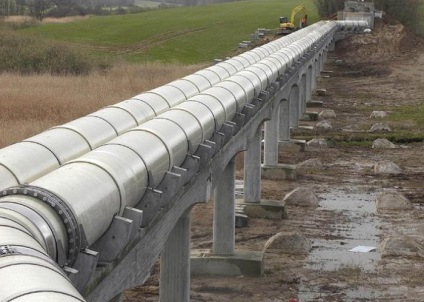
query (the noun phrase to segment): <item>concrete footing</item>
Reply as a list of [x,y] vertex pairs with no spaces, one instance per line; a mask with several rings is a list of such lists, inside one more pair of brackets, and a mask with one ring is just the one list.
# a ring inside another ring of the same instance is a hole
[[203,275],[214,276],[259,276],[263,275],[264,263],[264,256],[263,252],[236,250],[234,255],[213,255],[210,250],[202,250],[193,250],[191,256],[191,274],[199,276]]
[[323,102],[321,101],[310,101],[306,103],[306,107],[309,108],[319,107],[323,107]]
[[294,135],[309,134],[314,131],[314,126],[300,125],[296,128],[292,128],[291,130],[291,134]]
[[300,120],[301,121],[317,121],[319,116],[319,112],[313,111],[308,111],[310,112],[305,112],[303,116]]
[[284,150],[286,148],[290,148],[293,146],[297,146],[299,149],[299,151],[304,152],[306,151],[306,140],[303,140],[291,139],[288,141],[280,141],[278,142],[278,146],[280,150]]
[[275,166],[270,166],[262,165],[261,170],[261,174],[263,179],[274,180],[297,180],[296,165],[279,164]]
[[262,200],[258,203],[247,203],[240,199],[241,200],[236,200],[237,205],[244,207],[244,212],[248,217],[255,218],[263,218],[279,220],[282,219],[287,219],[287,213],[284,201]]

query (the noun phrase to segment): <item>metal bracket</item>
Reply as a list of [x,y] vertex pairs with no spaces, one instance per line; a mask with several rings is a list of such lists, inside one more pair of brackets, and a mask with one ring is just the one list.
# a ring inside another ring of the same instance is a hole
[[98,252],[87,249],[80,250],[80,252],[74,264],[74,269],[78,271],[76,273],[72,273],[68,276],[75,288],[81,293],[84,289],[91,277],[95,272],[98,260],[99,254]]
[[262,102],[267,102],[269,100],[270,96],[268,91],[261,91],[258,97],[259,98],[262,100],[264,101]]
[[143,219],[141,225],[141,227],[146,227],[153,219],[160,209],[160,205],[163,192],[159,190],[148,188],[144,196],[138,205],[137,204],[137,209],[141,209],[143,212]]
[[274,81],[271,85],[274,90],[274,92],[278,91],[279,90],[281,86],[279,82],[278,81]]
[[245,117],[244,120],[245,123],[250,120],[253,115],[257,112],[257,106],[250,104],[246,104],[243,109],[242,112],[243,113]]
[[158,190],[162,191],[160,206],[164,207],[168,206],[171,200],[175,194],[182,186],[184,179],[182,175],[167,171],[164,178],[160,184],[157,188]]
[[130,236],[130,241],[132,241],[136,236],[141,226],[143,218],[143,212],[142,210],[131,207],[125,207],[124,211],[122,215],[124,217],[133,221],[133,227],[132,232]]
[[269,98],[273,96],[274,94],[275,96],[276,90],[274,84],[274,82],[272,82],[269,86],[267,90],[268,94],[269,94]]
[[215,153],[215,150],[219,150],[216,148],[216,144],[215,142],[206,140],[204,143],[200,144],[195,154],[200,159],[199,164],[198,170],[201,170],[211,159]]
[[262,109],[262,105],[263,106],[265,102],[260,98],[254,98],[250,104],[251,105],[255,106],[256,108],[257,106],[257,110],[258,112],[261,107]]
[[224,145],[225,138],[225,134],[221,132],[215,132],[212,138],[211,137],[211,141],[215,143],[214,155],[215,154],[219,152],[219,151]]
[[236,113],[232,121],[235,125],[233,133],[234,136],[244,125],[245,123],[245,115],[242,113]]
[[227,144],[229,140],[230,140],[233,135],[235,128],[233,123],[226,121],[228,122],[224,123],[220,130],[220,132],[224,134],[224,140],[223,145]]
[[[185,159],[185,160],[182,165],[183,168],[186,169],[186,172],[183,184],[187,184],[198,171],[199,170],[201,158],[198,156],[189,154]],[[196,154],[200,147],[201,148],[209,148],[210,150],[210,147],[202,144],[200,144],[196,152]]]
[[119,216],[115,216],[113,219],[111,224],[107,231],[94,244],[89,247],[94,250],[99,251],[99,262],[110,262],[114,260],[128,244],[131,238],[132,231],[134,224],[132,220]]
[[187,183],[188,172],[186,168],[183,167],[173,166],[171,170],[171,172],[176,174],[180,175],[181,179],[182,185],[186,183]]
[[[140,227],[146,227],[154,218],[162,207],[167,207],[174,196],[184,183],[185,177],[179,174],[167,171],[165,175],[164,179],[156,189],[148,189],[144,197],[137,206],[137,208],[143,210],[143,219]],[[177,168],[180,169],[187,171],[181,168]]]

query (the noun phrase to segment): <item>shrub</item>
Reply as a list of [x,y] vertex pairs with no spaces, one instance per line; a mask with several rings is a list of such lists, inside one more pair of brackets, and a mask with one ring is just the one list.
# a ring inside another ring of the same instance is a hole
[[107,65],[92,58],[79,51],[74,50],[63,44],[50,42],[40,38],[26,36],[7,30],[0,30],[0,72],[17,72],[22,74],[39,73],[48,73],[56,75],[65,75],[70,74],[75,75],[86,74],[94,69],[107,67]]

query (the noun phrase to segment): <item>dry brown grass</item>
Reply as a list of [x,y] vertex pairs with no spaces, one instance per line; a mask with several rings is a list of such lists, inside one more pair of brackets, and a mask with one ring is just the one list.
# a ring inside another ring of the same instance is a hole
[[57,18],[47,17],[49,18],[44,18],[42,21],[42,23],[68,23],[78,21],[90,19],[91,15],[86,15],[84,16],[73,16]]
[[21,24],[24,23],[31,23],[35,25],[41,23],[67,23],[72,22],[89,19],[92,15],[86,15],[84,16],[75,16],[56,18],[48,17],[43,19],[41,22],[35,18],[30,16],[6,16],[1,20],[7,23]]
[[149,90],[167,83],[175,79],[192,73],[201,68],[201,66],[190,66],[155,64],[134,65],[121,64],[106,72],[95,72],[86,76],[62,76],[40,75],[22,76],[14,74],[0,74],[0,148],[34,135],[50,127],[62,124],[95,111],[103,107],[129,98],[138,94],[143,91]]

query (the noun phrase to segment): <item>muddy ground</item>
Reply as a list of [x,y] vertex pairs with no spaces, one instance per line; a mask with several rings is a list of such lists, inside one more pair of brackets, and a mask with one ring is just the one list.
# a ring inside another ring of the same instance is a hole
[[[340,42],[335,52],[330,53],[325,68],[327,72],[318,81],[318,87],[327,89],[327,96],[314,96],[314,100],[323,101],[323,107],[308,108],[308,112],[333,109],[338,117],[330,120],[333,129],[325,134],[312,131],[293,131],[293,137],[302,139],[325,138],[329,145],[325,148],[309,148],[304,153],[295,148],[281,150],[280,163],[298,164],[310,159],[319,159],[322,165],[299,170],[296,181],[277,181],[263,180],[263,199],[282,200],[287,193],[298,187],[308,187],[318,194],[321,204],[317,207],[304,207],[287,205],[288,218],[283,220],[249,219],[249,227],[236,229],[236,248],[259,251],[263,250],[265,242],[276,233],[291,230],[302,232],[311,242],[312,248],[308,255],[287,255],[274,250],[265,252],[265,272],[263,277],[193,277],[191,287],[191,301],[291,301],[360,301],[424,301],[424,284],[422,276],[424,259],[418,256],[382,257],[380,245],[385,238],[394,235],[424,235],[424,195],[422,188],[424,181],[424,165],[422,133],[415,120],[407,118],[394,120],[390,118],[406,106],[422,106],[424,95],[424,50],[422,41],[408,33],[401,25],[392,22],[380,23],[372,34],[352,37]],[[212,216],[213,202],[197,207],[193,210],[192,240],[193,248],[210,248],[212,244]],[[375,196],[387,188],[405,194],[415,206],[410,210],[376,211]],[[126,292],[126,301],[158,301],[158,274],[155,266],[153,274],[145,286]],[[402,173],[398,175],[378,175],[373,172],[374,165],[380,160],[389,160],[401,167]],[[375,138],[388,138],[399,147],[395,149],[374,149],[370,146]],[[389,133],[368,133],[372,125],[379,122],[387,124],[393,130]],[[358,245],[373,246],[377,250],[367,253],[355,253],[348,250]],[[370,118],[371,113],[377,110],[388,112],[388,117],[383,119]],[[314,126],[318,121],[305,121],[300,124]]]

